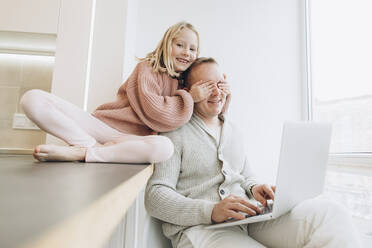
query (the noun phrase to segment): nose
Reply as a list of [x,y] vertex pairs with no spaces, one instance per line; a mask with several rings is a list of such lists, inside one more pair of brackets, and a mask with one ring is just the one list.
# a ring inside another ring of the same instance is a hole
[[190,56],[190,52],[188,48],[184,48],[182,52],[184,56]]

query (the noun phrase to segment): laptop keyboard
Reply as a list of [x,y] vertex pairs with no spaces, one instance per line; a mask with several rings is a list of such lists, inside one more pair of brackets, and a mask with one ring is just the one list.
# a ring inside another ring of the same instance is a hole
[[[267,202],[267,206],[265,208],[264,206],[260,204],[259,209],[260,207],[261,213],[262,214],[260,214],[256,213],[258,214],[254,216],[256,216],[265,214],[270,213],[272,212],[273,206],[273,202],[272,200],[268,200]],[[248,214],[247,214],[246,215],[245,217],[247,218],[252,216]]]
[[[259,207],[261,211],[261,214],[251,215],[241,212],[239,213],[245,214],[245,218],[256,216],[263,215],[269,213],[271,213],[273,208],[273,202],[272,200],[268,200],[267,203],[267,207],[265,207],[261,204],[259,202]],[[235,219],[230,217],[230,218],[225,221],[226,222],[232,222],[237,220]]]

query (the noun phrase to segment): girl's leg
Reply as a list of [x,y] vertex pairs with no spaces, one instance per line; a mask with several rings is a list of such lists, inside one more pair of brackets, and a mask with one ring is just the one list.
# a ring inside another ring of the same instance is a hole
[[58,161],[75,161],[98,162],[129,163],[155,163],[167,160],[173,153],[173,144],[167,137],[161,136],[140,136],[128,135],[126,139],[118,143],[102,146],[88,147],[90,148],[72,146],[68,147],[63,146],[47,145],[42,146],[38,155],[39,160]]
[[[63,140],[74,147],[70,147],[51,145],[41,145],[35,148],[35,158],[42,161],[46,160],[51,161],[75,161],[100,162],[143,163],[164,161],[169,158],[173,152],[173,144],[168,138],[160,136],[140,136],[125,134],[118,131],[110,127],[103,122],[70,103],[58,97],[46,92],[39,90],[32,90],[25,93],[21,100],[21,104],[27,116],[43,130]],[[97,145],[113,141],[114,144],[101,147]]]
[[70,103],[56,96],[41,90],[30,90],[24,94],[21,100],[21,105],[29,119],[30,119],[43,130],[63,140],[68,144],[81,147],[90,147],[96,144],[97,142],[104,143],[125,135],[107,125],[90,114]]
[[85,159],[86,162],[102,162],[125,163],[156,163],[161,162],[166,160],[172,156],[174,147],[172,141],[166,137],[162,136],[139,136],[129,135],[124,140],[114,144],[105,146],[87,148]]

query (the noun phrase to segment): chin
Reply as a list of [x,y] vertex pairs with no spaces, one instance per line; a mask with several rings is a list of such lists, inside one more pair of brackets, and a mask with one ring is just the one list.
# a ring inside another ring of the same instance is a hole
[[176,72],[181,73],[187,70],[188,67],[177,67],[176,70]]
[[222,108],[218,110],[217,113],[218,117],[222,112]]
[[191,64],[186,64],[188,65],[182,64],[177,64],[179,63],[175,64],[175,71],[179,73],[180,73],[188,69]]
[[215,110],[217,111],[213,111],[213,116],[217,116],[223,111],[219,110]]

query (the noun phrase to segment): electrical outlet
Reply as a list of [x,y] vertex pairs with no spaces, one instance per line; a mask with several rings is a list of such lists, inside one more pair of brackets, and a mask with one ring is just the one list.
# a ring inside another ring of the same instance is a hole
[[13,126],[12,124],[13,129],[21,129],[36,130],[40,130],[32,121],[27,118],[25,114],[15,113],[13,116]]

